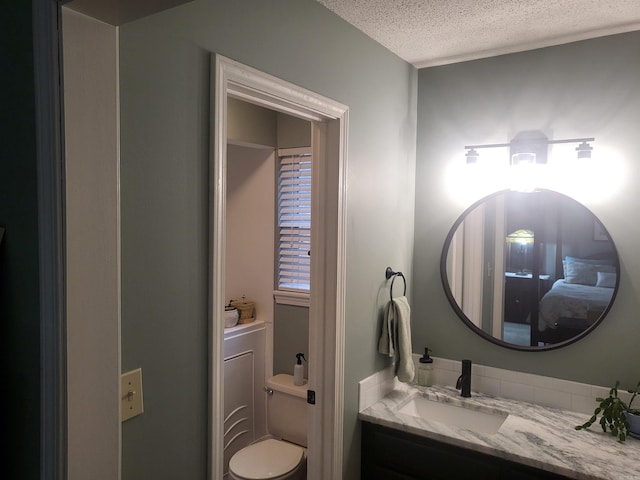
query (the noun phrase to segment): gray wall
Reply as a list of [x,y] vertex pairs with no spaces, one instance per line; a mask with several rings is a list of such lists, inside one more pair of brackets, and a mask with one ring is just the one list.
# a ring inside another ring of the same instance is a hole
[[[306,307],[287,305],[281,305],[275,304],[274,327],[273,370],[274,374],[282,373],[293,374],[293,367],[296,362],[296,353],[305,353],[305,357],[309,362],[309,309]],[[305,369],[305,378],[308,374],[307,363],[303,362]]]
[[345,383],[345,479],[359,478],[359,433],[357,429],[357,382],[387,364],[375,351],[384,282],[384,270],[388,264],[410,276],[413,239],[417,71],[314,1],[302,0],[212,2],[207,0],[195,2],[125,25],[120,30],[122,255],[122,370],[141,366],[144,371],[145,414],[123,424],[123,478],[205,478],[207,461],[207,424],[208,345],[207,310],[208,220],[209,52],[217,52],[350,106],[348,175],[346,348]]
[[[426,345],[434,349],[434,355],[454,359],[469,358],[478,363],[608,386],[619,379],[629,388],[638,382],[640,323],[638,319],[639,301],[640,255],[637,245],[640,227],[635,220],[640,199],[640,172],[637,159],[637,133],[640,127],[640,31],[549,48],[452,65],[419,70],[419,84],[414,271],[414,352]],[[617,153],[623,165],[625,180],[617,191],[602,200],[586,194],[579,200],[602,220],[616,244],[622,265],[620,289],[611,313],[596,331],[571,346],[549,352],[516,352],[496,346],[476,336],[455,316],[444,295],[439,276],[440,253],[447,231],[465,207],[446,186],[446,177],[452,158],[464,162],[464,145],[508,142],[517,131],[540,130],[551,133],[552,138],[595,137],[594,157],[599,154],[608,162],[611,152]]]
[[311,145],[311,127],[310,122],[279,112],[278,111],[277,118],[278,131],[277,136],[277,144],[278,148],[284,148],[305,147]]

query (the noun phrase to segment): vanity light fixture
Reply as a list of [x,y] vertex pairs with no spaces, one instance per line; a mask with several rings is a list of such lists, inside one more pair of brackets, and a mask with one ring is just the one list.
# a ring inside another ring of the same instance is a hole
[[466,163],[469,164],[473,164],[477,163],[478,157],[478,152],[473,148],[472,148],[467,151],[465,155],[466,157]]
[[586,158],[591,158],[591,151],[594,149],[587,142],[586,140],[585,140],[576,147],[577,154],[577,158],[579,159]]
[[511,142],[507,143],[475,145],[470,145],[463,147],[467,150],[466,155],[466,164],[477,163],[479,156],[477,149],[498,148],[510,148],[510,166],[522,165],[543,164],[547,164],[547,157],[548,145],[566,143],[578,143],[576,150],[578,159],[591,158],[591,154],[593,147],[588,143],[596,141],[594,137],[586,138],[578,138],[554,140],[550,140],[544,135],[537,132],[522,132],[515,136]]
[[533,152],[518,152],[511,155],[511,165],[532,165],[537,163],[537,154]]

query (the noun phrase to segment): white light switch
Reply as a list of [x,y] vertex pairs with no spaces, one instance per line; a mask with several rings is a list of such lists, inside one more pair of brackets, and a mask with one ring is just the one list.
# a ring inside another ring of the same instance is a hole
[[143,413],[143,402],[142,377],[141,368],[125,373],[121,374],[121,421],[123,422],[133,417]]

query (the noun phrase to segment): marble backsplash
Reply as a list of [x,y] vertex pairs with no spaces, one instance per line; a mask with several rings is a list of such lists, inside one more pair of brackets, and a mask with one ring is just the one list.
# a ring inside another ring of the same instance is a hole
[[[504,398],[528,402],[549,407],[558,408],[591,415],[597,404],[594,398],[607,396],[610,386],[603,387],[538,375],[485,366],[473,363],[471,390],[478,392]],[[394,389],[398,381],[393,374],[393,365],[364,379],[359,382],[359,411],[363,410],[384,397]],[[461,361],[432,357],[434,361],[434,385],[454,386],[461,370]],[[621,398],[628,400],[629,396],[626,392],[620,392]],[[414,354],[414,361],[417,365],[420,355]]]

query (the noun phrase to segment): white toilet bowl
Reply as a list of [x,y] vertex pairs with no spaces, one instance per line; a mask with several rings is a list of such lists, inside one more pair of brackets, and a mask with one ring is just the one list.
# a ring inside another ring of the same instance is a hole
[[306,467],[307,421],[308,405],[306,401],[307,385],[294,385],[293,376],[286,374],[279,374],[267,380],[267,422],[268,430],[273,437],[256,442],[243,448],[234,454],[230,460],[228,469],[229,477],[234,480],[306,480]]
[[285,441],[274,439],[266,439],[245,447],[234,455],[229,462],[229,475],[231,479],[238,480],[306,480],[306,449],[297,445]]

